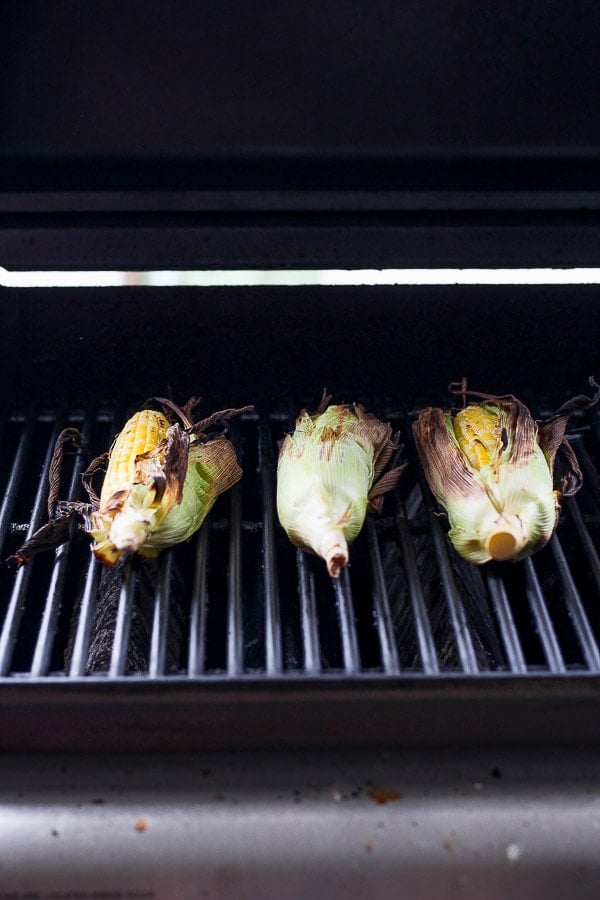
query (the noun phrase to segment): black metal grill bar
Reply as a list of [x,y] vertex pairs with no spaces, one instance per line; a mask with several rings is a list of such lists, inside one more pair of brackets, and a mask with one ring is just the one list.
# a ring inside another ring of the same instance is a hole
[[396,491],[397,526],[402,552],[403,564],[405,568],[418,645],[424,672],[426,674],[439,674],[439,663],[428,614],[412,540],[405,508],[400,497]]
[[202,527],[197,538],[194,577],[190,609],[190,630],[188,654],[188,674],[193,677],[203,673],[205,668],[206,642],[206,618],[208,606],[207,579],[208,549],[208,522]]
[[154,599],[152,627],[151,632],[149,666],[149,676],[155,678],[165,674],[170,588],[173,563],[173,556],[172,551],[167,551],[160,556],[159,564],[158,581]]
[[395,638],[388,594],[386,586],[376,528],[373,520],[369,519],[367,525],[370,554],[374,580],[373,589],[373,601],[381,653],[382,668],[385,674],[396,675],[400,673],[400,667],[397,644]]
[[531,558],[527,558],[524,562],[526,573],[526,592],[536,632],[540,640],[549,669],[554,673],[564,673],[566,669],[563,657],[546,604],[536,571]]
[[228,579],[227,614],[227,672],[230,677],[239,677],[243,670],[243,629],[241,599],[241,535],[242,507],[240,487],[238,483],[232,488],[231,495],[230,537],[229,548]]
[[592,672],[600,672],[600,653],[581,599],[556,532],[551,539],[551,547],[556,561],[564,592],[564,601],[579,641],[586,663]]
[[[0,676],[6,675],[9,671],[22,613],[25,607],[27,592],[35,563],[22,566],[18,571],[6,613],[0,638]],[[55,443],[58,435],[58,429],[56,424],[53,429],[50,441],[47,449],[31,514],[29,527],[26,534],[26,539],[30,538],[40,525],[45,517],[48,488],[48,476]],[[25,465],[25,452],[20,443],[15,464],[21,473]]]
[[0,509],[0,550],[3,548],[9,528],[12,514],[25,466],[31,443],[35,421],[34,416],[31,414],[26,417],[24,428],[21,434]]
[[360,669],[360,658],[354,611],[353,601],[349,575],[347,567],[342,570],[340,577],[332,581],[334,588],[342,648],[344,672],[349,675],[356,675]]
[[69,555],[69,545],[67,544],[59,548],[56,555],[50,583],[39,629],[30,670],[31,677],[40,677],[48,672],[60,608],[66,575],[66,566]]
[[456,586],[449,555],[447,539],[442,530],[436,514],[437,510],[437,504],[428,486],[420,465],[414,445],[414,439],[411,440],[413,464],[416,469],[429,525],[445,598],[452,625],[460,662],[462,670],[467,674],[476,674],[479,669],[473,644],[467,622],[463,603]]
[[297,548],[296,555],[302,636],[304,655],[304,670],[307,674],[316,675],[321,671],[320,651],[318,625],[318,616],[313,574],[309,573],[304,552]]
[[591,493],[597,505],[600,507],[600,476],[596,469],[583,441],[579,435],[574,438],[570,435],[569,439],[574,446],[577,452],[577,456],[580,463],[586,487]]
[[592,429],[595,436],[598,442],[600,443],[600,414],[596,413],[592,418]]
[[9,670],[22,612],[25,601],[26,593],[32,570],[28,567],[22,569],[18,572],[6,612],[0,639],[0,676],[6,675]]
[[[69,558],[70,543],[67,543],[60,548],[56,555],[52,573],[50,586],[47,595],[32,661],[30,671],[31,677],[38,677],[47,673],[50,663],[54,639],[61,605]],[[78,497],[81,485],[81,474],[83,470],[83,455],[78,453],[75,460],[67,496],[68,500],[74,500]],[[84,442],[89,440],[89,428],[86,421],[82,430]]]
[[510,671],[521,675],[527,671],[527,665],[504,584],[499,576],[494,573],[488,573],[487,580],[487,586],[499,628]]
[[600,558],[584,522],[582,514],[576,501],[573,497],[568,497],[563,499],[563,508],[565,508],[573,521],[579,539],[586,554],[589,567],[589,573],[592,577],[598,591],[600,594]]
[[280,604],[278,593],[273,514],[274,502],[273,480],[274,476],[271,456],[268,420],[263,416],[259,429],[259,461],[261,472],[262,502],[262,543],[264,582],[266,670],[269,675],[279,674],[282,670],[282,646]]
[[112,650],[109,669],[109,676],[113,677],[122,676],[125,672],[131,627],[137,577],[130,560],[125,565],[123,583],[119,595],[113,645]]
[[90,642],[91,631],[96,605],[96,599],[100,570],[100,564],[94,555],[90,555],[86,574],[84,590],[80,603],[69,671],[69,676],[76,677],[84,675],[85,671]]
[[457,589],[449,557],[446,538],[437,520],[432,504],[427,503],[427,512],[444,593],[452,624],[462,669],[466,674],[475,674],[478,670],[477,660],[466,618],[463,604]]

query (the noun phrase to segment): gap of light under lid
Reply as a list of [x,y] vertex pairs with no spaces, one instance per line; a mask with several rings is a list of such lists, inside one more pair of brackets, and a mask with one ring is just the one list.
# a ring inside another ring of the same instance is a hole
[[20,288],[71,287],[162,286],[205,287],[282,286],[449,285],[540,285],[563,284],[600,284],[600,268],[589,267],[571,268],[472,268],[336,269],[276,270],[167,270],[129,271],[11,271],[0,267],[0,286]]

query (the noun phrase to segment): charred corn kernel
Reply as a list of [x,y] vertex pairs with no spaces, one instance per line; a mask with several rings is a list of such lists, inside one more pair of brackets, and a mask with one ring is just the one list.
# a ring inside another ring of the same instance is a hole
[[379,509],[385,492],[393,487],[400,475],[400,468],[391,470],[380,477],[394,450],[390,427],[380,422],[360,406],[327,406],[329,398],[325,396],[319,408],[312,416],[304,409],[297,420],[295,431],[283,440],[280,447],[277,475],[277,508],[279,519],[292,543],[323,558],[332,577],[337,578],[349,559],[348,545],[360,533],[368,508]]
[[[474,394],[463,389],[463,394],[485,398],[483,402],[470,404],[458,412],[433,408],[422,410],[413,426],[416,444],[429,486],[447,514],[450,526],[449,537],[458,552],[471,562],[482,563],[492,560],[519,560],[529,556],[547,543],[557,523],[560,496],[576,492],[581,482],[581,473],[574,455],[564,437],[570,411],[597,403],[598,395],[592,399],[581,397],[564,405],[547,423],[536,423],[526,406],[513,397],[502,397]],[[559,448],[563,457],[558,485],[554,484],[554,463]]]
[[137,412],[131,417],[116,438],[111,449],[108,466],[102,487],[100,502],[100,511],[103,512],[111,497],[122,490],[129,490],[136,477],[136,461],[139,456],[156,450],[160,442],[165,439],[169,428],[169,422],[163,414],[157,411],[146,409]]

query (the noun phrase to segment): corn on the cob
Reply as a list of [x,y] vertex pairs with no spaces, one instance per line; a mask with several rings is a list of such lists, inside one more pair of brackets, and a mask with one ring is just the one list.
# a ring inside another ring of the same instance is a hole
[[178,422],[170,426],[165,414],[146,408],[133,415],[113,444],[97,511],[93,513],[90,534],[94,539],[93,552],[104,564],[113,565],[125,554],[135,552],[145,557],[154,557],[163,549],[186,540],[198,530],[219,495],[241,479],[242,471],[238,464],[234,448],[223,434],[208,438],[204,429],[217,420],[225,420],[243,410],[225,410],[191,427],[185,428]]
[[138,552],[146,556],[145,548],[150,535],[156,533],[161,523],[174,506],[180,502],[185,472],[183,461],[187,456],[189,437],[178,424],[171,426],[163,414],[150,408],[134,413],[116,438],[109,454],[108,466],[102,487],[99,509],[93,514],[90,533],[94,540],[94,553],[103,562],[112,565],[125,553]]
[[380,422],[360,405],[327,406],[330,397],[324,397],[316,413],[311,415],[304,409],[297,420],[295,431],[281,442],[277,476],[277,509],[280,522],[293,544],[324,558],[330,576],[337,578],[349,559],[348,546],[360,532],[367,512],[380,510],[384,493],[395,485],[402,467],[395,468],[380,477],[395,448],[390,427]]
[[[481,564],[493,559],[517,561],[531,555],[547,543],[557,523],[561,496],[574,493],[581,485],[581,473],[575,457],[564,436],[569,415],[575,408],[586,408],[598,401],[598,393],[593,398],[579,397],[565,405],[546,423],[536,423],[525,405],[513,397],[503,397],[467,392],[463,384],[462,395],[481,398],[482,402],[470,403],[459,411],[430,408],[421,411],[413,426],[416,444],[429,486],[447,514],[450,526],[449,537],[458,552],[471,562]],[[555,470],[555,459],[560,448],[562,462],[559,474]]]
[[[73,429],[67,429],[59,436],[51,467],[49,521],[20,548],[10,560],[20,565],[37,553],[60,545],[68,539],[74,515],[83,516],[86,530],[93,538],[92,550],[99,560],[108,565],[114,565],[127,554],[136,553],[144,557],[154,557],[163,549],[186,540],[199,528],[220,494],[234,485],[242,475],[233,446],[222,433],[212,434],[212,426],[225,424],[232,417],[253,407],[222,410],[194,424],[188,416],[196,402],[194,397],[181,409],[168,400],[155,398],[164,405],[164,413],[149,409],[140,410],[131,417],[117,436],[109,452],[93,461],[83,478],[90,499],[89,503],[74,501],[57,502],[63,443],[73,437]],[[92,489],[91,478],[108,458],[108,463],[100,497]],[[171,425],[167,417],[171,411],[178,420]]]

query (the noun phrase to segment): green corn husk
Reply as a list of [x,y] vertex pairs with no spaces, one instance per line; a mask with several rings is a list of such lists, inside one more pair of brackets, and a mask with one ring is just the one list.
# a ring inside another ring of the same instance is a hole
[[576,409],[587,409],[598,401],[600,390],[593,397],[579,396],[565,404],[545,422],[536,422],[525,405],[512,396],[501,397],[467,391],[464,382],[461,389],[453,392],[479,399],[458,411],[429,408],[421,411],[412,427],[418,451],[429,486],[447,514],[450,526],[448,535],[457,551],[471,563],[482,564],[493,559],[519,561],[533,554],[549,541],[558,520],[561,497],[574,494],[581,486],[582,476],[576,457],[564,436],[570,414]]
[[384,494],[396,484],[403,466],[395,468],[382,475],[396,447],[392,439],[392,430],[359,405],[328,405],[330,397],[326,395],[313,415],[302,409],[294,431],[281,442],[277,474],[277,510],[280,522],[294,545],[324,558],[330,577],[337,578],[349,559],[348,545],[358,536],[368,512],[380,511]]
[[230,489],[242,477],[242,470],[238,464],[234,447],[224,435],[218,435],[205,442],[194,440],[190,443],[186,473],[180,503],[172,508],[157,530],[148,537],[143,547],[144,555],[153,556],[163,549],[187,540],[198,530],[220,494]]

